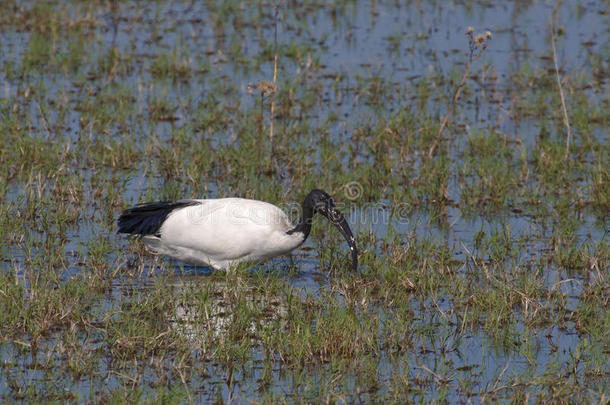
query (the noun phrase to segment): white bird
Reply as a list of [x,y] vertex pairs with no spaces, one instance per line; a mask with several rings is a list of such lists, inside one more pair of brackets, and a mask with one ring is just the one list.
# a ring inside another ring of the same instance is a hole
[[156,253],[170,256],[190,264],[208,266],[220,270],[228,270],[242,262],[259,262],[288,253],[302,244],[307,238],[311,230],[312,218],[315,213],[320,213],[336,226],[346,239],[352,253],[352,267],[356,272],[358,264],[356,243],[350,228],[342,213],[337,209],[330,195],[321,190],[314,189],[305,198],[301,207],[302,211],[300,222],[295,226],[291,224],[286,214],[277,206],[261,201],[238,198],[206,199],[192,199],[173,202],[155,202],[140,204],[126,210],[118,218],[118,232],[141,236],[144,243]]

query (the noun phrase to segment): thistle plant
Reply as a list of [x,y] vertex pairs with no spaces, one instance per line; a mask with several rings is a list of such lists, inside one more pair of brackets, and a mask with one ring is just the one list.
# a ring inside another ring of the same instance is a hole
[[475,35],[473,28],[469,26],[466,32],[469,42],[469,54],[468,61],[460,82],[454,91],[454,94],[450,102],[450,105],[445,116],[442,121],[435,139],[428,151],[427,158],[423,166],[432,157],[442,138],[441,138],[443,131],[447,125],[452,112],[469,75],[470,69],[474,61],[475,61],[481,57],[487,48],[488,44],[492,37],[491,31],[487,31],[483,34],[480,33]]

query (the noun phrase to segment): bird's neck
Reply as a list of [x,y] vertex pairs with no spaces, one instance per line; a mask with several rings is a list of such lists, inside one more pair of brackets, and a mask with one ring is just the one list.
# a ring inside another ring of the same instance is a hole
[[313,208],[307,204],[302,204],[302,213],[301,218],[298,224],[292,229],[287,232],[288,234],[301,233],[305,236],[303,240],[306,240],[310,233],[311,229],[313,216],[314,212]]

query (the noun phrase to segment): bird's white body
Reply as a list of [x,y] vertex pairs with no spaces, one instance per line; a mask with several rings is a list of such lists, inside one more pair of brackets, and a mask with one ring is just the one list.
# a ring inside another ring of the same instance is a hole
[[190,264],[209,266],[217,269],[228,270],[243,261],[258,262],[288,253],[303,243],[306,237],[302,232],[287,233],[294,228],[286,214],[277,206],[261,201],[238,198],[225,198],[219,199],[191,200],[193,204],[173,210],[163,222],[157,234],[143,236],[143,241],[156,253],[168,255]]

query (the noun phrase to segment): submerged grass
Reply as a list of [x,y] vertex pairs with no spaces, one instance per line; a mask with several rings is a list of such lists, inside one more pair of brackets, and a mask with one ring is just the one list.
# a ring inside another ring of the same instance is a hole
[[[410,7],[392,4],[254,5],[226,1],[212,8],[195,2],[111,3],[88,2],[48,3],[14,1],[0,7],[3,52],[0,58],[0,259],[0,398],[6,401],[145,402],[445,402],[474,401],[607,402],[610,316],[608,296],[610,186],[605,48],[589,44],[583,65],[562,62],[563,36],[557,33],[558,69],[550,65],[549,50],[522,50],[549,42],[516,44],[505,70],[488,51],[475,64],[466,47],[439,53],[426,34],[380,33],[384,14],[404,15]],[[317,220],[310,241],[290,265],[286,260],[225,274],[205,274],[150,255],[137,240],[128,244],[114,234],[117,214],[135,201],[241,195],[285,206],[317,186],[331,192],[357,232],[362,274],[351,274],[340,236]],[[359,26],[364,23],[383,45],[373,50]],[[447,17],[445,9],[422,5],[438,24]],[[423,33],[436,31],[409,18],[406,25]],[[557,71],[566,105],[558,104]],[[565,136],[565,111],[571,124],[569,146]],[[375,60],[353,56],[367,48]],[[504,22],[508,32],[517,32],[518,22]],[[515,13],[531,13],[529,4]],[[250,95],[248,83],[260,85]]]

